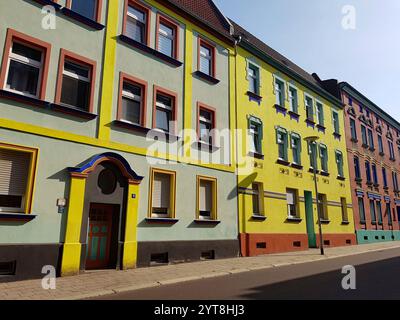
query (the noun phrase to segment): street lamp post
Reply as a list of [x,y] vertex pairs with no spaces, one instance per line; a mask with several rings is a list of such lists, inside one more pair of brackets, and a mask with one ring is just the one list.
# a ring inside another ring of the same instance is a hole
[[[323,236],[322,234],[321,213],[319,202],[319,195],[318,191],[317,174],[316,166],[317,158],[316,153],[314,158],[313,159],[313,168],[314,180],[316,197],[317,209],[318,219],[319,231],[320,243],[320,247],[321,255],[324,255]],[[309,136],[311,137],[307,137],[304,139],[308,144],[310,157],[314,157],[310,148],[311,144],[315,144],[319,139],[319,137],[315,136]]]

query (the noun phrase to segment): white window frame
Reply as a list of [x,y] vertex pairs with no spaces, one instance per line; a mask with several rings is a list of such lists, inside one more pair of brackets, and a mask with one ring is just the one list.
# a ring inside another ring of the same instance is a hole
[[[281,127],[276,127],[276,133],[277,137],[276,138],[278,146],[278,159],[284,161],[288,161],[288,149],[287,141],[280,141],[279,138],[279,133],[286,135],[286,140],[290,139],[289,138],[289,134],[287,130]],[[279,152],[279,148],[282,144],[285,151],[286,157],[287,159],[281,158]]]
[[[276,104],[282,107],[285,107],[285,102],[287,98],[286,92],[287,84],[286,86],[286,81],[282,78],[275,74],[273,76],[273,88],[274,94],[276,98]],[[283,85],[282,89],[280,90],[277,89],[277,86],[279,82]],[[280,100],[278,104],[278,91],[280,91],[281,97],[281,102]]]
[[[317,124],[321,126],[325,126],[325,120],[324,109],[324,105],[320,100],[316,99],[315,100],[315,115]],[[322,118],[323,122],[321,124],[320,120],[320,116],[322,113]],[[320,104],[321,108],[322,111],[320,111],[318,107]]]
[[[156,93],[156,108],[155,113],[156,121],[157,123],[157,109],[163,109],[169,111],[171,115],[171,119],[172,119],[173,113],[173,107],[174,109],[173,102],[173,98],[165,94],[161,93]],[[160,96],[166,97],[171,100],[171,106],[165,105],[165,104],[158,101],[157,96]],[[168,123],[168,133],[172,132],[171,131],[170,123]],[[160,128],[156,128],[153,130],[158,130],[162,132],[166,132],[162,129]]]
[[[171,57],[174,57],[175,51],[176,51],[175,48],[176,34],[176,29],[175,29],[169,25],[160,21],[159,24],[158,31],[159,37],[158,42],[159,40],[161,35],[171,41],[172,46],[171,44],[172,52]],[[163,30],[161,28],[162,25],[172,30],[171,36]]]
[[[7,91],[19,94],[28,97],[34,98],[38,98],[39,94],[42,84],[43,64],[44,60],[44,52],[40,49],[30,45],[22,41],[14,41],[13,39],[10,49],[7,64],[7,69],[5,76],[4,85],[3,89]],[[7,84],[7,80],[9,75],[10,70],[11,60],[13,60],[26,65],[37,68],[39,69],[38,80],[36,91],[36,95],[32,95],[28,93],[15,90],[8,88]],[[41,52],[41,61],[39,62],[21,55],[13,53],[12,51],[14,43],[18,43],[26,47],[28,47]]]
[[[288,219],[298,219],[300,218],[298,206],[298,197],[297,190],[289,188],[287,188],[286,191],[287,210],[287,212]],[[289,194],[293,195],[293,204],[289,204]],[[291,206],[294,206],[295,208],[295,215],[293,215],[290,213],[291,209],[290,211]]]
[[[122,85],[122,98],[125,98],[140,103],[140,118],[142,115],[142,111],[143,113],[142,106],[142,98],[143,90],[141,86],[131,83],[127,81],[123,81],[123,86],[125,82],[126,83],[130,85],[138,87],[140,89],[141,95],[139,96],[135,95],[130,92],[124,90]],[[123,122],[135,124],[134,122],[129,121],[125,119],[121,119]]]
[[[339,112],[335,110],[332,110],[332,120],[333,130],[335,134],[340,134],[340,128],[341,130],[340,121]],[[337,115],[337,123],[338,131],[336,131],[336,128],[335,123],[336,123],[334,115]],[[368,137],[368,133],[367,131],[367,135]]]
[[[328,148],[326,144],[321,143],[318,145],[319,149],[319,154],[321,162],[321,171],[327,173],[329,172],[329,165],[328,152]],[[326,163],[326,169],[325,171],[323,167],[324,163]],[[325,150],[325,156],[323,156],[323,154],[322,150]],[[325,161],[322,160],[324,159]],[[325,158],[326,156],[326,160]]]
[[[213,138],[212,134],[213,128],[214,121],[213,116],[214,118],[214,113],[211,111],[200,107],[199,118],[199,126],[201,123],[208,124],[209,124],[211,128],[208,133],[208,141],[203,141],[202,139],[201,132],[199,132],[200,137],[199,135],[200,142],[206,143],[209,144],[210,137],[212,141]],[[201,110],[210,114],[210,119],[208,119],[204,117],[201,115]]]
[[[299,92],[298,88],[294,85],[290,83],[288,83],[288,94],[287,96],[289,101],[290,109],[291,112],[298,113],[299,105]],[[296,101],[296,105],[294,109],[293,105],[293,97],[291,93],[291,90],[294,90],[296,95],[295,99]]]
[[[209,64],[209,71],[210,73],[208,75],[212,76],[213,70],[213,55],[212,51],[213,51],[210,47],[203,45],[200,43],[199,53],[200,59],[199,64],[201,67],[201,60],[202,58],[207,60]],[[210,54],[208,55],[201,50],[204,48],[210,52]]]
[[[256,92],[253,92],[254,94],[261,95],[261,69],[260,65],[253,61],[249,59],[246,59],[246,78],[249,82],[249,92],[250,90],[250,81],[255,81],[256,83],[256,87],[255,85]],[[256,69],[257,73],[256,71],[257,74],[253,76],[250,76],[250,70],[251,68]]]
[[[306,113],[306,119],[310,121],[314,121],[315,122],[316,113],[315,110],[315,98],[311,95],[305,92],[304,93],[304,101]],[[312,114],[313,115],[312,119],[311,119],[307,117],[307,112],[308,108],[307,99],[310,99],[312,104],[311,106]]]
[[[301,143],[301,138],[300,134],[293,132],[290,133],[290,138],[291,148],[293,152],[292,156],[293,160],[293,163],[300,166],[302,162],[301,155],[302,148]],[[295,152],[298,153],[299,157],[299,163],[295,162],[294,159],[294,154]],[[299,144],[296,148],[294,144],[294,139],[297,139],[299,142]]]
[[[129,4],[128,3],[127,16],[127,22],[125,23],[128,23],[128,20],[131,19],[135,20],[141,24],[144,29],[144,37],[146,37],[147,23],[148,19],[147,15],[148,13],[141,10],[136,7]],[[139,17],[129,11],[129,7],[133,8],[134,10],[142,12],[144,15],[144,19],[139,19]],[[146,39],[143,39],[143,43],[146,43]]]

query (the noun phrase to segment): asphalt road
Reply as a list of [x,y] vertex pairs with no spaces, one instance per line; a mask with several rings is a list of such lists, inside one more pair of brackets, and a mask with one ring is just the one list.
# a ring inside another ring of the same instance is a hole
[[[96,298],[100,300],[234,300],[238,299],[249,300],[261,300],[290,299],[297,300],[320,299],[400,299],[400,249],[394,249],[349,257],[275,268],[226,276],[215,278],[145,289]],[[344,290],[341,284],[343,279],[346,275],[342,274],[342,267],[346,265],[353,265],[356,269],[356,290]]]

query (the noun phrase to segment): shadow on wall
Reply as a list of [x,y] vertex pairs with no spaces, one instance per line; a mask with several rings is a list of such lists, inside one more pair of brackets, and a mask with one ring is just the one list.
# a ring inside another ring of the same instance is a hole
[[[244,179],[245,180],[240,181],[238,185],[243,188],[247,188],[251,186],[256,179],[258,175],[258,173],[254,173],[252,174]],[[238,187],[236,187],[229,193],[228,198],[228,200],[232,200],[237,198],[238,196]]]

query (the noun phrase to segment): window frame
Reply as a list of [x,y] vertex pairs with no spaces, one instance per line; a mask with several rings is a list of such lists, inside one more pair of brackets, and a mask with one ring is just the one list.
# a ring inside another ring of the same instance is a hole
[[[95,21],[98,23],[102,22],[101,21],[102,9],[103,4],[103,0],[96,0],[96,7],[94,15],[95,16],[94,19],[93,19],[86,17],[85,18]],[[66,8],[78,14],[80,14],[79,13],[72,10],[72,2],[75,0],[66,0]]]
[[359,216],[361,224],[366,222],[365,203],[364,198],[362,197],[358,197]]
[[[289,111],[294,113],[297,114],[298,114],[299,110],[299,92],[298,88],[294,85],[290,83],[288,83],[288,97],[290,109]],[[295,93],[295,107],[293,107],[293,96],[291,95],[291,91],[292,89]]]
[[[282,78],[277,75],[274,74],[273,77],[274,78],[273,83],[273,89],[275,97],[275,103],[276,105],[282,107],[280,108],[285,108],[285,102],[287,98],[286,89],[287,88],[286,81]],[[281,95],[279,103],[278,102],[278,95],[277,84],[281,84],[282,86],[280,92]]]
[[[174,30],[174,35],[172,40],[173,42],[173,53],[171,57],[172,58],[176,60],[179,60],[179,51],[180,45],[179,41],[180,33],[180,27],[179,23],[175,21],[171,18],[165,15],[158,12],[156,18],[156,31],[155,48],[159,53],[163,54],[165,53],[160,52],[159,49],[160,27],[161,24],[163,24],[170,28]],[[165,54],[166,56],[170,57],[169,55]]]
[[138,125],[133,123],[122,118],[122,108],[123,88],[123,84],[126,82],[132,85],[136,86],[141,87],[142,92],[141,107],[140,105],[141,113],[141,122],[139,125],[146,128],[147,112],[147,103],[148,85],[147,81],[142,80],[122,72],[120,72],[119,87],[119,95],[117,111],[117,120],[131,124]]
[[[278,127],[274,128],[276,129],[276,143],[278,146],[278,160],[284,161],[287,162],[289,161],[288,146],[289,148],[289,134],[287,129],[283,128],[278,126]],[[284,157],[283,159],[280,155],[280,145],[282,145],[279,140],[278,137],[279,132],[280,133],[285,135],[285,139],[283,142]]]
[[[313,96],[305,92],[304,93],[304,102],[306,113],[306,120],[315,123],[315,109],[314,111],[315,105],[315,100]],[[312,104],[310,107],[311,107],[312,117],[309,117],[308,111],[309,113],[309,107],[307,103],[307,101],[309,98]]]
[[[264,204],[264,192],[263,183],[261,182],[253,182],[252,185],[252,215],[258,217],[265,217]],[[253,203],[254,199],[253,197],[257,195],[258,197],[258,201],[259,213],[255,213],[254,211],[254,207]],[[256,185],[258,189],[256,192],[254,189],[255,184]],[[258,192],[258,194],[254,193],[257,192]]]
[[[341,126],[340,125],[340,121],[339,112],[335,110],[332,110],[332,122],[334,134],[335,134],[339,135],[340,133]],[[337,118],[337,120],[335,120],[335,115]]]
[[163,218],[166,219],[175,219],[176,217],[176,171],[167,170],[163,169],[155,168],[150,168],[150,181],[149,186],[150,190],[149,191],[149,199],[148,218],[152,219],[156,219],[158,218],[153,216],[153,196],[154,178],[156,173],[168,175],[170,175],[171,178],[170,183],[170,209],[169,207],[170,212],[168,213],[168,217]]
[[[335,158],[337,165],[338,177],[344,178],[344,157],[343,152],[339,150],[335,150]],[[338,157],[340,157],[340,162]]]
[[133,7],[137,10],[139,11],[143,11],[146,15],[145,37],[145,41],[144,45],[149,46],[150,46],[150,34],[151,12],[151,8],[147,6],[141,2],[134,0],[125,0],[124,9],[124,16],[123,21],[122,34],[132,40],[137,41],[129,37],[126,32],[127,31],[128,13],[128,8],[129,6]]
[[[212,107],[201,102],[197,102],[197,129],[196,127],[197,135],[197,139],[199,143],[215,146],[216,144],[216,137],[215,133],[216,125],[216,109]],[[200,119],[200,115],[202,110],[210,113],[212,117],[211,125],[212,127],[210,131],[210,135],[212,143],[210,144],[201,140]]]
[[[199,221],[218,221],[218,183],[217,178],[213,177],[205,176],[201,175],[197,175],[196,180],[196,220]],[[212,211],[210,214],[210,219],[207,219],[201,218],[200,213],[200,187],[201,181],[204,181],[211,182],[212,186]]]
[[37,171],[38,163],[39,149],[24,146],[9,144],[4,143],[0,142],[0,149],[11,150],[11,151],[27,153],[30,155],[30,164],[28,169],[29,173],[27,179],[27,184],[25,194],[21,208],[1,208],[0,213],[9,214],[15,213],[17,211],[20,213],[28,215],[32,213],[32,209],[33,205],[36,182]]
[[9,71],[10,63],[10,57],[12,48],[14,42],[20,43],[28,47],[38,50],[42,51],[42,65],[39,74],[37,94],[34,98],[41,100],[46,100],[46,92],[51,52],[51,44],[32,37],[28,35],[22,33],[8,27],[5,43],[1,68],[0,81],[0,88],[6,91],[12,92],[20,95],[27,96],[20,92],[12,90],[6,88]]
[[[178,126],[177,121],[178,97],[178,93],[163,88],[158,86],[154,85],[153,90],[153,107],[152,124],[152,128],[155,130],[159,130],[165,133],[166,134],[170,134],[175,135],[177,134]],[[174,126],[169,128],[169,132],[165,132],[164,130],[160,129],[158,129],[156,125],[157,123],[157,95],[159,94],[165,96],[172,99],[173,103],[171,114],[171,121],[169,122],[173,122]]]
[[[292,150],[292,157],[293,163],[299,166],[302,166],[302,160],[301,156],[302,152],[302,142],[301,135],[297,133],[293,132],[291,132],[290,135],[290,146]],[[294,148],[294,146],[293,139],[297,139],[299,143],[297,148]],[[299,162],[295,162],[295,154],[298,156],[299,160]]]
[[368,141],[368,145],[371,150],[375,150],[375,146],[374,137],[372,129],[368,128],[367,129]]
[[[299,196],[299,193],[297,189],[290,188],[286,188],[286,197],[287,211],[287,215],[288,219],[299,219],[301,218],[300,213]],[[294,204],[292,205],[288,203],[288,194],[292,192],[294,200]],[[294,206],[295,208],[296,215],[294,216],[290,214],[290,206]]]
[[347,200],[345,197],[341,197],[341,201],[342,217],[342,223],[348,223],[350,222],[349,219],[348,211]]
[[353,141],[357,141],[358,140],[357,127],[356,120],[350,117],[349,120],[349,124],[351,136],[351,138]]
[[90,91],[89,101],[88,106],[88,110],[83,110],[86,112],[93,113],[94,109],[95,86],[96,78],[96,71],[97,65],[96,61],[87,58],[74,53],[65,49],[61,49],[60,52],[57,80],[55,99],[55,103],[72,109],[76,109],[81,110],[80,108],[71,105],[65,104],[61,102],[62,91],[64,71],[65,62],[70,61],[80,66],[89,67]]
[[[324,105],[320,100],[316,99],[315,100],[315,108],[316,112],[315,116],[317,121],[317,124],[322,127],[325,127],[325,120],[324,109]],[[319,107],[320,105],[321,109],[319,111]]]
[[360,158],[358,156],[354,156],[353,159],[355,175],[356,180],[357,179],[362,179],[361,169],[360,164]]
[[362,143],[364,146],[368,146],[368,136],[367,129],[365,125],[361,124],[361,131],[362,139]]
[[[319,155],[321,162],[321,171],[325,173],[328,173],[329,171],[329,159],[328,148],[326,144],[321,143],[318,145],[319,149]],[[325,150],[325,156],[322,156],[322,150]],[[325,168],[327,170],[324,170],[324,166]]]
[[[261,67],[256,63],[247,59],[246,74],[246,78],[249,83],[248,84],[248,91],[255,95],[260,96],[261,92]],[[250,85],[251,81],[255,81],[255,92],[250,90]],[[254,77],[249,75],[251,74],[249,72],[251,68],[252,69],[256,71],[256,75]]]
[[216,54],[217,50],[216,49],[216,45],[215,45],[210,42],[199,36],[198,37],[198,52],[197,59],[198,57],[197,64],[197,71],[202,72],[200,66],[201,68],[201,46],[205,47],[209,49],[211,53],[211,58],[210,62],[211,68],[211,74],[206,74],[209,76],[216,78],[217,69],[216,68]]

